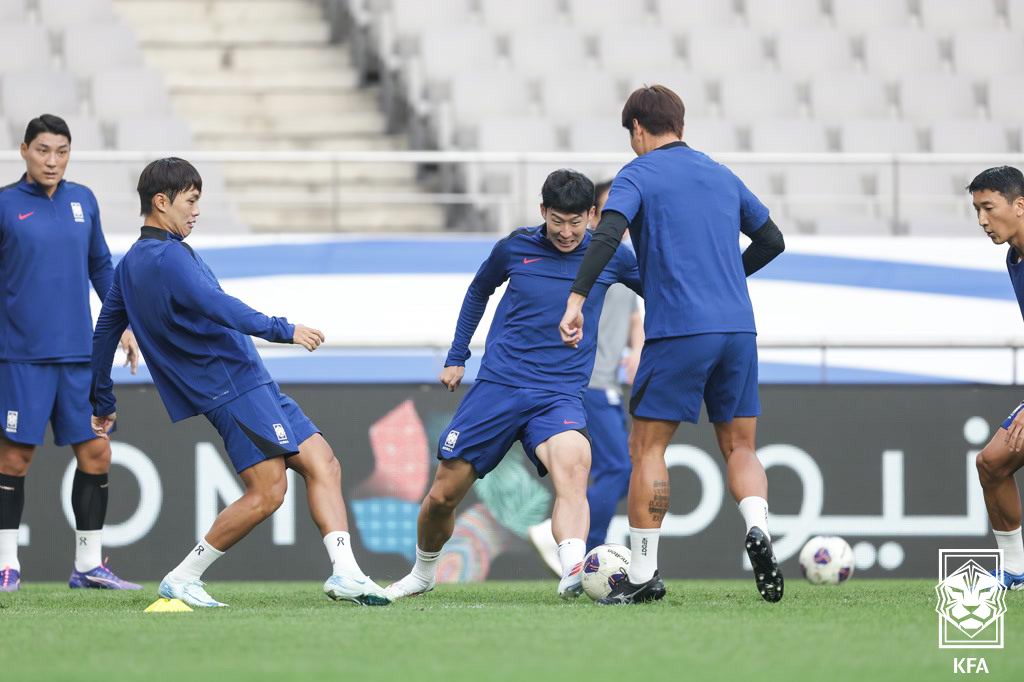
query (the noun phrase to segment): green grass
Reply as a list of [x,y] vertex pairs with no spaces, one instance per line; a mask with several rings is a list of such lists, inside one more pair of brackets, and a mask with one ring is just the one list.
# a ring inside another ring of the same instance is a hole
[[985,656],[992,679],[1021,679],[1024,674],[1024,593],[1007,594],[1006,649],[999,651],[939,651],[933,584],[927,581],[856,581],[838,588],[815,587],[792,579],[782,604],[763,604],[748,581],[673,581],[665,602],[634,607],[601,608],[584,599],[564,604],[554,594],[555,582],[494,583],[439,587],[434,593],[380,609],[329,602],[316,583],[216,583],[209,589],[231,608],[180,614],[145,614],[141,611],[156,598],[154,584],[141,593],[73,591],[56,584],[28,584],[20,593],[0,596],[0,680],[14,682],[42,680],[171,681],[400,680],[442,682],[457,680],[553,680],[598,682],[738,680],[905,681],[953,679],[953,656]]

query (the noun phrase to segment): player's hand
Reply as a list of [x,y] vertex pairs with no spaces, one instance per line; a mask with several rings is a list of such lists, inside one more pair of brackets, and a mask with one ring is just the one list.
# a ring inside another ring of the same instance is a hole
[[622,364],[625,374],[625,383],[631,386],[634,382],[639,365],[640,359],[640,352],[632,352],[622,360]]
[[439,378],[441,384],[447,387],[450,392],[454,392],[460,384],[465,374],[465,366],[446,366],[443,370]]
[[136,375],[141,355],[139,346],[132,330],[126,330],[121,337],[121,347],[127,356],[123,366],[131,366],[131,375]]
[[117,418],[116,412],[106,416],[98,416],[92,415],[91,420],[92,430],[96,436],[109,440],[109,434]]
[[300,324],[296,324],[293,339],[293,343],[301,345],[309,351],[312,352],[325,342],[325,337],[322,331],[304,326]]
[[1015,417],[1006,433],[1005,442],[1012,453],[1020,453],[1024,448],[1024,410],[1021,410]]
[[576,349],[583,338],[583,327],[584,321],[582,309],[585,298],[573,292],[568,299],[565,313],[559,326],[559,330],[563,344]]

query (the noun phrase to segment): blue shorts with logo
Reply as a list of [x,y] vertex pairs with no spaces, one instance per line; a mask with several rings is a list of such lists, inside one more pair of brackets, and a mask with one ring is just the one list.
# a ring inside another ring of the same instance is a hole
[[538,389],[513,387],[478,379],[470,389],[461,402],[449,426],[440,434],[437,458],[443,460],[464,459],[473,466],[479,478],[483,477],[498,465],[516,441],[520,441],[527,456],[537,469],[540,476],[547,475],[547,469],[536,456],[536,448],[555,435],[572,430],[580,431],[586,436],[586,414],[581,397]]
[[1003,422],[1001,426],[1005,429],[1009,429],[1015,419],[1020,411],[1024,408],[1024,401],[1015,408]]
[[714,423],[728,422],[737,417],[754,417],[760,414],[758,390],[758,360],[755,333],[710,333],[648,340],[644,345],[630,402],[630,412],[634,417],[693,423],[698,422],[702,401],[706,407],[710,421]]
[[221,436],[233,465],[238,473],[258,463],[279,456],[285,457],[297,454],[301,443],[319,431],[294,400],[282,393],[276,383],[270,383],[253,389],[204,414]]
[[91,427],[92,408],[89,399],[92,374],[89,363],[55,363],[39,364],[0,361],[0,416],[3,420],[3,436],[10,441],[25,445],[43,445],[47,422],[52,424],[55,443],[60,446],[82,443],[96,438]]

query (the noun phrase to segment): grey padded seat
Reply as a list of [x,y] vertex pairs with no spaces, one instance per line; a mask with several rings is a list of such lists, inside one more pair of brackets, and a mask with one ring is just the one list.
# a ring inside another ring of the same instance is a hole
[[828,134],[825,126],[821,121],[798,119],[787,120],[765,120],[755,121],[750,127],[750,139],[751,151],[758,152],[789,153],[823,153],[829,151]]
[[936,153],[984,153],[1003,154],[1013,151],[1010,146],[1006,127],[1001,123],[990,121],[974,121],[955,119],[951,120],[933,122],[930,129],[931,150]]
[[115,140],[117,149],[136,151],[162,151],[175,152],[179,150],[186,151],[194,148],[191,132],[187,124],[179,118],[169,117],[164,118],[148,116],[119,119],[115,125]]
[[144,67],[112,69],[98,73],[93,79],[92,88],[93,111],[98,118],[107,121],[125,117],[150,115],[159,116],[168,115],[171,111],[170,99],[161,73]]
[[16,23],[0,18],[0,77],[15,72],[43,68],[49,65],[51,61],[48,33],[44,27],[36,24]]
[[520,152],[534,150],[555,150],[557,146],[557,136],[555,128],[546,118],[525,117],[521,118],[492,118],[480,123],[477,133],[477,148],[482,151],[505,152]]
[[775,34],[775,52],[780,71],[792,77],[803,78],[822,75],[842,74],[854,70],[855,64],[851,43],[847,35],[835,29],[827,28],[817,29],[788,29]]
[[106,148],[105,138],[99,121],[92,117],[76,116],[69,116],[65,118],[72,136],[72,151],[91,150],[101,150]]
[[735,124],[728,120],[718,120],[694,119],[687,117],[684,124],[684,140],[692,147],[711,156],[720,153],[740,152],[739,136]]
[[665,29],[649,27],[645,28],[625,27],[605,29],[598,39],[602,68],[612,73],[633,73],[652,68],[668,68],[675,63],[680,68],[684,67],[678,50],[676,37]]
[[62,29],[67,27],[89,23],[98,23],[113,20],[115,16],[113,8],[112,0],[38,0],[40,17],[43,24],[52,29]]
[[944,35],[952,35],[970,26],[985,27],[996,27],[999,23],[995,0],[917,0],[922,26],[930,31]]
[[913,124],[906,121],[871,119],[857,120],[843,121],[839,128],[840,150],[849,153],[913,153],[921,151],[917,133]]
[[987,88],[990,117],[994,120],[1012,122],[1019,122],[1024,111],[1024,75],[994,74],[988,84]]
[[744,3],[744,11],[748,24],[758,30],[771,31],[777,31],[786,29],[796,26],[800,26],[808,29],[825,25],[827,21],[820,0],[755,0]]
[[906,27],[912,22],[909,5],[906,0],[831,0],[831,10],[834,22],[839,29],[849,33],[867,33],[881,29]]
[[43,113],[50,113],[65,117],[78,114],[80,106],[75,78],[68,72],[46,70],[32,70],[9,73],[2,76],[2,99],[5,116],[12,121],[27,121]]
[[73,25],[65,29],[63,43],[64,61],[69,71],[80,77],[90,77],[103,70],[142,65],[142,57],[134,31],[125,25],[116,23]]
[[28,16],[28,11],[27,0],[0,0],[0,22],[7,23],[20,23],[26,20]]
[[527,30],[541,26],[563,23],[567,21],[567,17],[558,5],[547,0],[479,0],[481,14],[484,23],[493,29],[505,32],[513,32],[521,29]]
[[568,69],[557,70],[544,77],[540,84],[541,101],[544,113],[557,122],[568,122],[578,117],[595,116],[606,116],[614,121],[621,111],[624,101],[615,82],[602,70],[586,70],[576,71]]
[[862,73],[842,73],[833,75],[822,75],[811,81],[809,89],[811,109],[816,118],[829,121],[853,118],[882,118],[892,113],[885,83],[877,77]]
[[655,17],[648,10],[647,3],[641,2],[622,2],[622,0],[568,0],[567,4],[570,20],[573,26],[588,31],[598,31],[620,27],[654,24]]
[[574,152],[625,153],[632,154],[629,142],[630,138],[629,132],[621,126],[616,118],[607,116],[588,119],[581,119],[571,122],[568,128],[569,138],[569,149]]
[[913,29],[889,29],[875,31],[867,34],[864,39],[864,54],[868,72],[891,80],[895,80],[908,74],[918,73],[941,72],[942,62],[938,38],[930,32],[915,28]]
[[685,33],[700,29],[717,29],[723,27],[738,25],[742,21],[735,11],[732,2],[723,1],[693,0],[655,0],[655,6],[657,18],[659,25],[677,32]]
[[993,64],[1024,64],[1024,26],[1015,32],[1008,30],[960,31],[952,35],[952,45],[954,69],[957,73],[975,79],[986,79],[993,76]]
[[978,119],[980,110],[971,81],[967,77],[950,74],[924,74],[902,78],[899,84],[900,108],[903,118],[923,124],[937,119],[952,118]]
[[538,77],[552,71],[552,64],[559,64],[576,69],[585,68],[590,60],[587,51],[584,35],[556,26],[544,26],[528,32],[518,32],[510,36],[508,42],[510,59],[513,66],[518,72],[531,77]]
[[741,74],[724,80],[720,87],[721,101],[723,116],[736,121],[753,121],[768,118],[792,118],[798,115],[800,107],[796,82],[785,75],[773,72]]
[[724,28],[713,31],[694,31],[687,34],[686,41],[689,70],[707,76],[726,76],[764,70],[770,63],[765,54],[763,35],[747,28]]

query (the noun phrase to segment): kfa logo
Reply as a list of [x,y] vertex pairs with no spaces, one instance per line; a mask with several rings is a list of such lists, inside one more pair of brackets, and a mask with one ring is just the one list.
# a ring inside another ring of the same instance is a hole
[[276,423],[272,425],[277,438],[280,443],[288,443],[288,437],[286,432],[282,424]]
[[940,550],[940,581],[935,589],[938,598],[936,610],[939,616],[939,648],[1004,648],[1004,620],[1006,609],[1004,589],[998,577],[1002,575],[1002,550]]
[[83,210],[81,204],[77,202],[71,202],[70,204],[72,211],[73,217],[75,222],[81,223],[85,223],[85,218]]
[[452,452],[455,445],[459,436],[460,432],[456,430],[451,430],[448,434],[446,438],[445,443],[442,448],[444,451]]
[[7,411],[6,431],[10,433],[16,433],[18,426],[18,419],[19,415],[18,411]]

